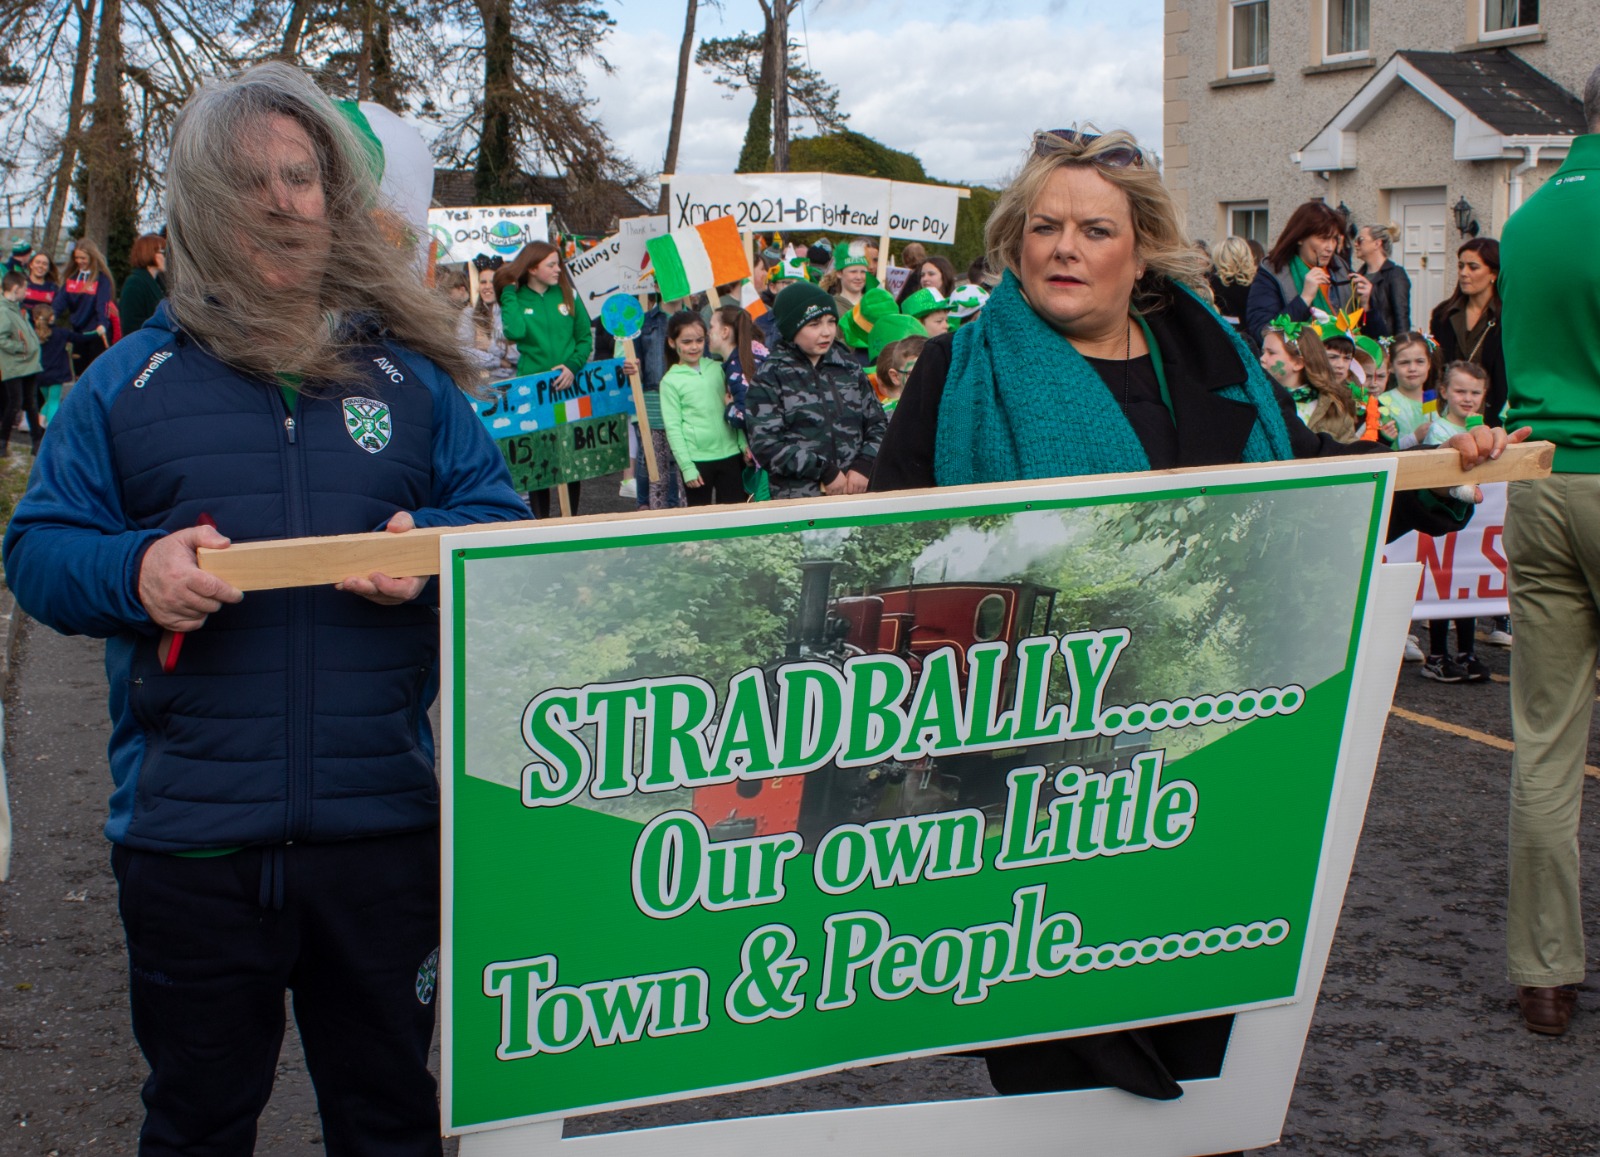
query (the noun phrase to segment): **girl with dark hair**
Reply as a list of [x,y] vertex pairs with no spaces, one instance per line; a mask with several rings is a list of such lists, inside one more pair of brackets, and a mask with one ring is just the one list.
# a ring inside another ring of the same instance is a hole
[[[534,242],[524,247],[514,260],[495,273],[494,286],[498,294],[504,335],[520,350],[516,373],[525,376],[560,370],[554,389],[569,388],[593,351],[593,336],[588,316],[561,259],[558,247],[546,242]],[[529,494],[529,505],[537,518],[549,517],[550,495],[548,490]],[[571,482],[568,486],[573,513],[578,511],[580,484]]]
[[1391,259],[1393,243],[1399,240],[1400,230],[1397,224],[1391,223],[1385,226],[1367,225],[1359,231],[1354,242],[1355,254],[1362,262],[1360,273],[1372,283],[1373,288],[1368,310],[1382,324],[1384,333],[1391,335],[1405,334],[1411,327],[1410,293],[1412,284],[1405,269]]
[[743,431],[732,427],[725,418],[727,390],[722,367],[707,355],[707,325],[697,312],[681,311],[669,320],[667,332],[667,370],[660,384],[661,411],[667,440],[684,477],[689,507],[744,502],[743,467],[747,445]]
[[33,311],[42,306],[51,307],[53,313],[56,300],[60,291],[59,276],[54,262],[49,255],[41,251],[36,251],[27,264],[27,277],[23,305],[26,310]]
[[711,351],[723,360],[723,370],[727,391],[727,420],[730,425],[742,431],[746,425],[748,384],[768,355],[768,348],[763,342],[755,322],[745,310],[736,306],[725,306],[714,312],[710,321],[708,337]]
[[926,258],[907,278],[896,299],[896,304],[902,304],[921,288],[933,288],[938,290],[943,297],[948,298],[954,291],[956,283],[956,273],[952,264],[942,255]]
[[[1331,315],[1357,305],[1365,307],[1372,293],[1372,284],[1366,277],[1353,273],[1338,252],[1345,228],[1345,217],[1319,200],[1302,203],[1293,213],[1257,271],[1248,295],[1245,321],[1247,330],[1260,341],[1270,323],[1281,314],[1298,323],[1311,320],[1313,307]],[[1371,336],[1383,336],[1388,332],[1375,323],[1361,327]]]
[[130,273],[123,286],[118,305],[124,333],[133,333],[144,326],[166,294],[158,279],[165,271],[165,257],[166,239],[158,234],[144,234],[135,241],[130,254]]
[[1509,395],[1500,324],[1501,300],[1497,289],[1500,264],[1498,240],[1473,237],[1458,249],[1458,281],[1455,293],[1434,309],[1430,322],[1430,332],[1438,344],[1441,363],[1466,360],[1484,369],[1489,381],[1488,394],[1481,412],[1486,426],[1502,426],[1502,413]]

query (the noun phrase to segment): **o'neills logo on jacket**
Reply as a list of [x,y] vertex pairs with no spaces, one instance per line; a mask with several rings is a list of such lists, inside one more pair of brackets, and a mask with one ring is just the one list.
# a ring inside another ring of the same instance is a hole
[[162,351],[155,354],[145,368],[132,384],[135,389],[142,389],[162,363],[174,356],[173,351]]

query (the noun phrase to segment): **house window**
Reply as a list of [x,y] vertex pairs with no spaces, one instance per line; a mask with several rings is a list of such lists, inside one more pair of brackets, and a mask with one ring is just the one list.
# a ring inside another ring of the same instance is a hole
[[1482,34],[1486,37],[1501,35],[1512,35],[1536,29],[1539,23],[1539,0],[1483,0],[1483,25]]
[[1231,0],[1229,75],[1240,75],[1266,71],[1268,67],[1268,0]]
[[[1370,40],[1369,0],[1326,0],[1326,37],[1324,59],[1335,59],[1367,54],[1369,50]],[[1488,0],[1492,5],[1497,0]]]
[[1228,234],[1247,240],[1254,240],[1270,250],[1272,240],[1268,232],[1268,211],[1266,202],[1232,203],[1227,207]]

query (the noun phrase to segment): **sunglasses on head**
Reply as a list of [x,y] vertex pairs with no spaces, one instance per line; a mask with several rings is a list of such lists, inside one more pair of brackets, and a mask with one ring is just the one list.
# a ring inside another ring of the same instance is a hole
[[[1033,153],[1034,157],[1044,157],[1067,148],[1081,150],[1100,139],[1100,134],[1081,133],[1075,130],[1064,129],[1040,130],[1034,134]],[[1083,159],[1091,163],[1117,168],[1130,167],[1144,167],[1144,157],[1142,151],[1134,146],[1120,145],[1105,150]]]

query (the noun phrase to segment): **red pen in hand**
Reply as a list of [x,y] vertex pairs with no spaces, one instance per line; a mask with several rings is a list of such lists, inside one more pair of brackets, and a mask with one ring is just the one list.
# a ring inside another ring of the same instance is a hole
[[[186,632],[180,632],[165,630],[158,644],[158,656],[161,663],[163,673],[173,673],[177,664]],[[202,512],[198,517],[196,524],[216,528],[216,522],[206,513]]]

